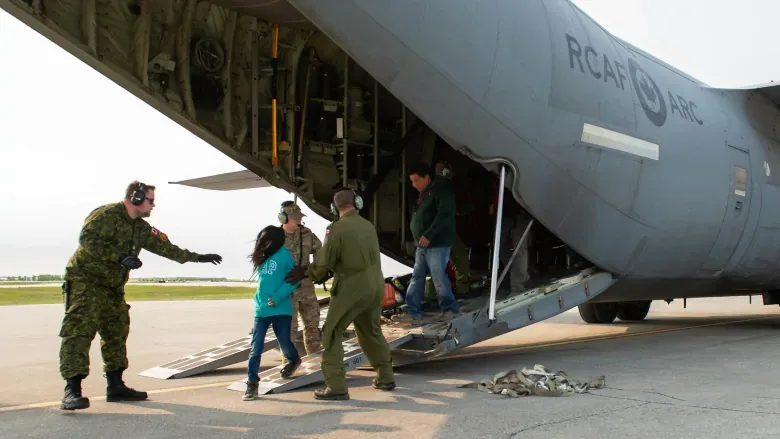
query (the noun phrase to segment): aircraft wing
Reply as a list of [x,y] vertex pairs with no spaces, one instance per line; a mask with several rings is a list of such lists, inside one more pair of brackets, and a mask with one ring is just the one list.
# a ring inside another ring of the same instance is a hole
[[169,184],[176,184],[211,190],[226,191],[254,188],[274,187],[269,182],[248,170],[232,172],[227,173],[175,182],[169,182]]

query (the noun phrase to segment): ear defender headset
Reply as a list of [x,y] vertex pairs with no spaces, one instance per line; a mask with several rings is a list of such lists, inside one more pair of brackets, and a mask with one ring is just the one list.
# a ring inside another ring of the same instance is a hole
[[294,202],[292,201],[286,201],[281,204],[280,210],[277,217],[279,222],[282,224],[286,224],[288,221],[288,217],[286,213],[284,212],[284,208],[290,205],[294,204]]
[[130,200],[132,205],[138,206],[142,204],[146,198],[146,194],[145,193],[146,189],[146,185],[143,183],[139,183],[136,188],[131,195]]
[[[353,195],[353,205],[355,206],[356,210],[360,211],[363,207],[363,200],[361,196],[356,193],[353,189],[349,188],[345,188],[341,190],[350,190]],[[332,201],[330,207],[331,212],[334,216],[338,216],[338,210],[335,205]]]
[[448,177],[449,176],[451,172],[449,163],[446,161],[443,162],[443,167],[441,171],[441,176],[446,177]]

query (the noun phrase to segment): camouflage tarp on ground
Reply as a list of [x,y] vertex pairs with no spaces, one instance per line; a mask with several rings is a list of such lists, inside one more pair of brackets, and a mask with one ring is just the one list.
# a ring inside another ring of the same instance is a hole
[[584,393],[591,389],[603,388],[605,384],[605,375],[589,382],[581,382],[571,379],[563,371],[553,372],[545,366],[536,364],[532,369],[523,368],[519,374],[514,369],[498,373],[490,380],[484,379],[479,382],[474,382],[458,386],[458,388],[475,388],[479,391],[494,394],[499,394],[514,397],[533,395],[540,396],[571,396],[577,393]]

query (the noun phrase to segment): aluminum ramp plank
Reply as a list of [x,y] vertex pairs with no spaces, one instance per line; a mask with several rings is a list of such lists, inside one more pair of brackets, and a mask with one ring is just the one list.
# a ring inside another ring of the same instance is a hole
[[[163,379],[182,378],[192,376],[247,360],[252,336],[246,336],[206,350],[180,358],[171,362],[142,371],[138,375],[152,378]],[[272,331],[265,339],[264,352],[278,347],[278,342]]]
[[484,341],[556,316],[587,302],[605,291],[614,284],[615,280],[610,273],[587,269],[579,274],[508,298],[496,303],[496,318],[494,322],[489,321],[486,307],[478,311],[466,313],[452,320],[448,326],[446,338],[430,352],[429,358],[439,357],[456,350]]
[[[313,384],[324,380],[321,368],[321,358],[323,350],[302,357],[302,362],[292,379],[282,379],[280,373],[284,366],[280,365],[264,371],[258,375],[260,379],[258,390],[258,394],[280,393]],[[347,372],[355,369],[368,360],[359,345],[356,337],[342,342],[344,353],[344,367]],[[414,338],[412,333],[401,331],[394,331],[389,334],[384,334],[391,349],[404,344]],[[226,387],[230,390],[245,392],[247,379],[246,377]]]
[[[252,335],[248,335],[206,350],[198,352],[140,372],[140,376],[166,380],[184,378],[200,374],[242,362],[247,361],[251,346]],[[269,329],[265,339],[263,353],[279,347],[276,337],[272,329]],[[327,313],[328,307],[320,307],[320,327],[323,326]],[[299,331],[296,333],[302,337],[304,325],[299,317]]]

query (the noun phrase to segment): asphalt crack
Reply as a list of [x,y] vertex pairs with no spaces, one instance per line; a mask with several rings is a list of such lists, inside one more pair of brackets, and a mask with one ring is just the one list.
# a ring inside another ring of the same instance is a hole
[[506,438],[509,439],[514,437],[521,433],[527,432],[534,429],[547,426],[555,425],[567,422],[579,420],[601,415],[610,414],[635,408],[645,406],[651,403],[651,402],[644,401],[643,403],[617,409],[613,409],[596,412],[550,422],[543,423],[522,429],[513,433]]
[[[630,392],[637,392],[641,393],[654,394],[679,401],[685,402],[685,400],[668,395],[660,392],[643,390],[631,389],[623,389],[609,386],[599,390],[614,390]],[[597,390],[593,389],[591,390]],[[591,393],[594,394],[596,393]]]
[[700,409],[720,411],[753,414],[757,414],[780,415],[780,412],[772,412],[748,410],[744,410],[728,408],[714,407],[704,406],[689,404],[679,404],[668,402],[663,402],[647,401],[640,399],[624,397],[602,395],[594,393],[589,393],[593,396],[612,399],[641,402],[645,402],[649,404],[664,405],[677,407],[696,408]]

